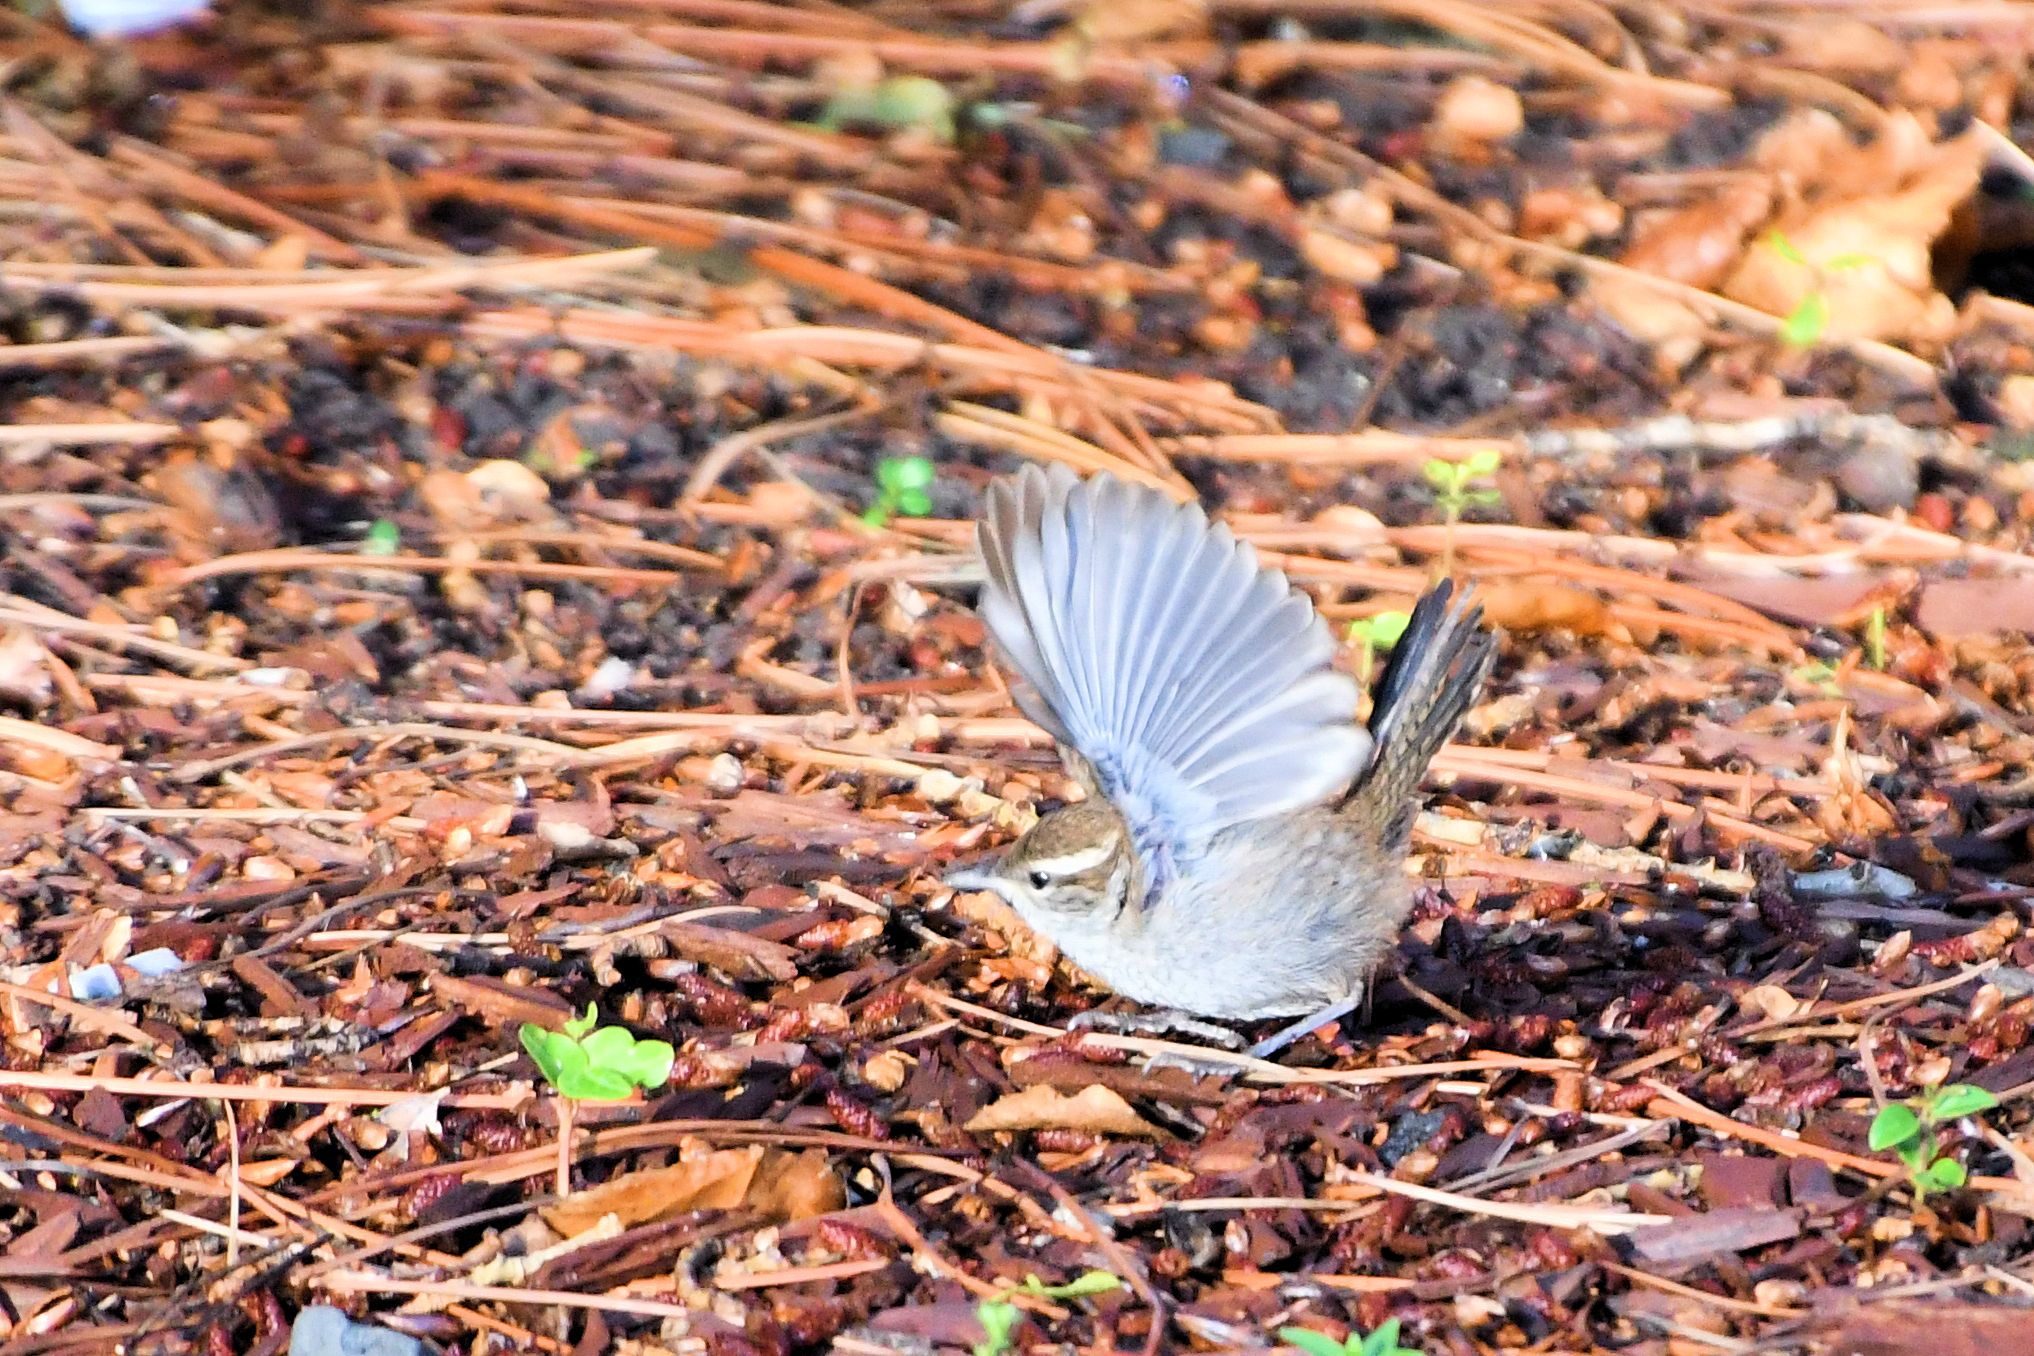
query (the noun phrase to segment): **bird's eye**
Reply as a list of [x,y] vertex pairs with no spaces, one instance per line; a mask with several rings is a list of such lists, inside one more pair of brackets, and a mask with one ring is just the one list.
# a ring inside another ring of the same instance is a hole
[[1045,871],[1033,870],[1028,875],[1029,884],[1035,889],[1045,889],[1051,882],[1051,878]]

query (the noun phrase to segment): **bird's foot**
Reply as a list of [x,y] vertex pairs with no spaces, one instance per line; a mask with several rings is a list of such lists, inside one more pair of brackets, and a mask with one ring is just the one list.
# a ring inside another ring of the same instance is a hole
[[1245,1042],[1239,1034],[1225,1027],[1199,1019],[1183,1011],[1171,1009],[1119,1012],[1091,1010],[1076,1015],[1068,1024],[1070,1030],[1096,1030],[1129,1035],[1174,1035],[1189,1036],[1202,1043],[1231,1051],[1240,1050]]
[[1196,1080],[1212,1078],[1232,1079],[1237,1076],[1244,1061],[1238,1053],[1227,1057],[1197,1058],[1182,1049],[1152,1054],[1138,1063],[1139,1073],[1150,1074],[1169,1069],[1181,1071]]
[[1355,994],[1335,1002],[1281,1029],[1250,1048],[1247,1054],[1256,1059],[1268,1059],[1305,1035],[1331,1023],[1337,1023],[1360,1005],[1364,996],[1360,990]]

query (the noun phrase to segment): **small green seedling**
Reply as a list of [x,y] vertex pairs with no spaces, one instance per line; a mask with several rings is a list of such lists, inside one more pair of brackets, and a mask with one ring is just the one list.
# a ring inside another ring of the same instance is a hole
[[1919,1097],[1881,1107],[1870,1127],[1868,1141],[1873,1151],[1892,1151],[1906,1168],[1918,1202],[1930,1192],[1961,1188],[1968,1178],[1963,1164],[1949,1157],[1939,1157],[1937,1131],[1942,1125],[1995,1108],[2000,1102],[1990,1091],[1967,1083],[1926,1089]]
[[520,1040],[558,1096],[560,1126],[557,1177],[558,1195],[569,1195],[571,1121],[578,1101],[622,1101],[638,1090],[660,1087],[669,1079],[676,1056],[672,1044],[658,1040],[641,1041],[621,1026],[598,1027],[595,1006],[590,1002],[583,1017],[567,1020],[557,1032],[533,1023],[524,1023],[520,1029]]
[[1813,278],[1810,288],[1783,320],[1780,335],[1783,343],[1794,348],[1809,348],[1819,343],[1826,333],[1831,313],[1826,289],[1831,276],[1863,267],[1874,261],[1866,254],[1842,254],[1818,265],[1812,262],[1782,233],[1775,229],[1767,238],[1768,245],[1783,259],[1809,271]]
[[1398,1340],[1402,1321],[1393,1317],[1367,1336],[1352,1333],[1344,1342],[1338,1342],[1325,1334],[1310,1329],[1294,1326],[1282,1327],[1278,1333],[1280,1340],[1314,1356],[1420,1356],[1416,1349],[1401,1346]]
[[375,521],[371,526],[361,546],[361,553],[376,556],[391,556],[397,554],[401,548],[400,531],[395,521],[384,518]]
[[932,505],[929,490],[935,480],[935,469],[930,459],[922,456],[885,457],[876,464],[874,477],[877,493],[876,501],[862,514],[863,521],[874,527],[882,527],[895,515],[923,516],[931,511]]
[[1089,1270],[1071,1281],[1057,1285],[1046,1285],[1035,1274],[1029,1275],[1019,1289],[1020,1293],[1047,1299],[1065,1299],[1084,1298],[1113,1292],[1123,1287],[1123,1281],[1112,1273],[1100,1270]]
[[1346,634],[1348,641],[1358,647],[1360,681],[1368,682],[1376,656],[1390,652],[1403,636],[1411,620],[1410,614],[1402,611],[1386,611],[1350,621]]
[[[1012,1346],[1012,1336],[1021,1317],[1020,1310],[1006,1299],[983,1299],[976,1305],[976,1317],[987,1339],[972,1346],[972,1356],[1002,1356]],[[1015,1292],[1045,1299],[1076,1299],[1109,1293],[1123,1287],[1123,1281],[1111,1272],[1091,1270],[1062,1285],[1046,1285],[1036,1274],[1028,1275]]]
[[1827,695],[1841,695],[1841,688],[1837,681],[1839,669],[1828,660],[1817,660],[1797,666],[1790,671],[1793,677],[1803,683],[1814,687]]
[[815,122],[826,131],[837,131],[850,124],[897,129],[918,128],[944,145],[955,141],[957,99],[944,85],[927,77],[908,75],[887,78],[870,87],[837,90],[828,100]]
[[1450,461],[1438,458],[1426,461],[1422,474],[1435,491],[1435,503],[1441,510],[1447,533],[1442,575],[1452,574],[1454,561],[1454,531],[1463,511],[1469,507],[1488,506],[1501,502],[1501,496],[1493,489],[1475,487],[1475,482],[1486,479],[1497,471],[1502,459],[1497,451],[1485,448],[1460,461]]
[[531,1022],[520,1027],[520,1041],[561,1096],[577,1101],[612,1101],[627,1099],[638,1088],[659,1087],[669,1078],[676,1054],[669,1042],[639,1040],[622,1026],[597,1026],[596,1008],[589,1002],[585,1015],[565,1022],[562,1030],[553,1031]]
[[1012,1348],[1014,1331],[1021,1319],[1021,1312],[1017,1306],[1007,1301],[983,1299],[977,1303],[976,1317],[985,1334],[985,1340],[973,1344],[971,1350],[972,1356],[1002,1356]]
[[1881,606],[1873,609],[1867,618],[1863,638],[1864,659],[1867,667],[1875,671],[1884,671],[1887,666],[1886,638],[1887,634],[1887,620],[1885,607]]

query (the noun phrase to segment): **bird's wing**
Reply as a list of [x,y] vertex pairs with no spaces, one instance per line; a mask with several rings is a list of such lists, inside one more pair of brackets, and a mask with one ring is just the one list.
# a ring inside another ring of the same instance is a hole
[[1154,490],[1101,475],[1082,483],[1064,468],[1029,467],[989,488],[978,538],[989,576],[979,609],[999,649],[1022,680],[1016,694],[1021,709],[1085,761],[1093,785],[1117,807],[1141,842],[1183,854],[1223,827],[1321,802],[1345,792],[1372,752],[1371,738],[1354,720],[1358,686],[1331,666],[1335,642],[1307,599],[1195,505],[1177,505]]

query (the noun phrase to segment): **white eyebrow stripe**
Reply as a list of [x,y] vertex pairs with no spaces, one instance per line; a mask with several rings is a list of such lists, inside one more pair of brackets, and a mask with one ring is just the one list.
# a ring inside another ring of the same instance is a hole
[[1080,874],[1100,864],[1116,852],[1116,841],[1112,838],[1097,845],[1049,858],[1033,858],[1031,864],[1033,868],[1053,875],[1064,876]]

